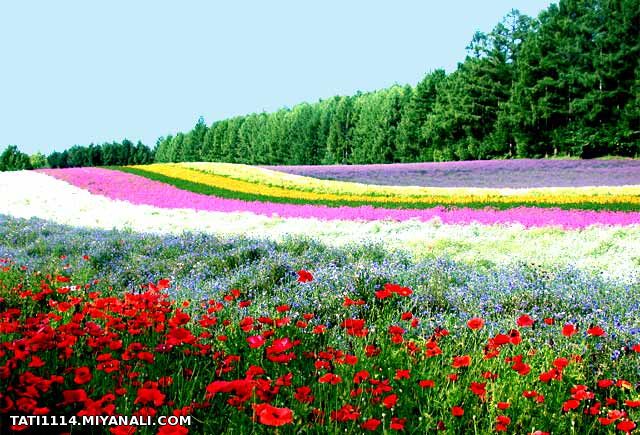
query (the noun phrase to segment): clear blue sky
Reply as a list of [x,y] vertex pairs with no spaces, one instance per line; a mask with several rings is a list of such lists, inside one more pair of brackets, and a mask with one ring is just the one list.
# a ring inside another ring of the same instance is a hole
[[274,110],[306,101],[383,88],[395,83],[415,85],[427,71],[442,67],[451,72],[465,56],[465,47],[476,30],[489,31],[512,7],[534,16],[552,2],[537,0],[356,1],[352,0],[296,1],[173,1],[8,1],[0,3],[0,148],[14,143],[27,152],[61,150],[75,144],[98,143],[126,138],[153,146],[159,136],[190,129],[201,115],[209,124],[215,120],[246,113]]

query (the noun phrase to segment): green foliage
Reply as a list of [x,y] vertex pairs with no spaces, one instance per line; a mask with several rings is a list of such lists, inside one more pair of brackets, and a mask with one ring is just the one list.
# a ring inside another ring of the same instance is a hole
[[135,146],[129,139],[125,139],[120,143],[115,142],[99,145],[91,144],[87,146],[76,145],[62,152],[53,152],[47,158],[48,165],[52,168],[81,167],[140,164],[147,164],[153,162],[154,158],[154,152],[139,141]]
[[0,171],[14,171],[18,170],[33,169],[28,155],[19,151],[18,147],[14,145],[9,145],[0,155]]
[[311,104],[306,103],[269,114],[253,114],[215,122],[208,128],[199,122],[191,132],[159,141],[156,156],[158,162],[197,160],[234,162],[252,164],[323,164],[378,163],[531,157],[576,156],[587,158],[607,155],[636,156],[640,153],[640,38],[640,10],[636,0],[561,0],[558,5],[552,5],[536,19],[513,10],[489,33],[476,32],[469,45],[467,58],[449,76],[442,70],[430,71],[416,87],[396,85],[376,92],[336,97]]
[[46,167],[47,165],[47,160],[45,155],[39,152],[36,153],[29,156],[30,163],[33,169],[37,169]]

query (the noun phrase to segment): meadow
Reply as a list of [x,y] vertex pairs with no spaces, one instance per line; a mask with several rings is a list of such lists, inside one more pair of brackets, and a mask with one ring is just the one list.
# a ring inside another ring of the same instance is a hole
[[[192,425],[152,427],[110,427],[109,433],[434,433],[633,433],[640,418],[640,192],[635,160],[577,161],[463,162],[459,163],[336,167],[261,167],[216,163],[153,164],[124,167],[51,169],[0,174],[0,425],[8,427],[8,415],[190,415]],[[13,426],[16,433],[33,433],[32,428]],[[86,433],[88,428],[68,427],[70,433]]]

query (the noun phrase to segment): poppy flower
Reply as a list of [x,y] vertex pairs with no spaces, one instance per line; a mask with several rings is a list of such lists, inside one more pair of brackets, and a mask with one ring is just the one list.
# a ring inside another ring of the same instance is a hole
[[471,382],[469,389],[473,392],[472,393],[476,395],[482,399],[484,399],[486,395],[486,383]]
[[307,386],[302,386],[297,388],[294,397],[297,400],[301,403],[312,403],[314,400],[314,396],[310,394],[312,393],[311,389]]
[[325,375],[321,376],[318,380],[319,383],[328,383],[334,385],[335,385],[342,382],[342,378],[338,375],[336,375],[332,373],[326,373]]
[[534,325],[535,321],[530,316],[525,314],[525,315],[520,316],[517,320],[517,325],[520,327],[531,327]]
[[410,377],[410,370],[404,369],[397,369],[396,372],[394,379],[397,380],[405,379],[409,379]]
[[92,376],[89,368],[85,366],[78,368],[74,370],[74,381],[75,383],[80,385],[88,383],[92,378]]
[[374,418],[370,418],[363,423],[361,425],[362,428],[369,431],[375,431],[380,426],[381,422],[380,420]]
[[435,381],[433,380],[420,380],[419,383],[418,383],[421,388],[433,388],[435,385]]
[[451,408],[451,414],[455,417],[460,417],[464,415],[464,410],[462,407],[458,406],[455,406]]
[[463,355],[465,356],[454,356],[453,359],[452,367],[455,368],[469,367],[471,364],[471,356],[467,355]]
[[568,323],[562,329],[562,334],[566,337],[570,337],[577,333],[577,329],[575,326],[575,325]]
[[85,390],[81,389],[77,389],[75,390],[67,390],[63,391],[63,400],[64,398],[63,405],[80,402],[84,402],[88,400],[88,398]]
[[398,399],[398,397],[396,394],[392,394],[384,398],[382,402],[385,407],[389,409],[393,408],[397,403]]
[[404,430],[404,427],[407,419],[405,418],[392,417],[390,425],[390,430],[400,431]]
[[608,388],[615,384],[615,383],[613,380],[609,379],[602,379],[597,382],[598,387],[601,388]]
[[619,430],[629,433],[636,428],[636,424],[632,421],[631,420],[627,420],[625,421],[619,422],[616,427]]
[[296,272],[298,276],[297,281],[301,283],[305,283],[308,282],[313,281],[314,277],[311,273],[305,270],[300,270]]
[[261,403],[259,404],[254,404],[253,407],[255,414],[258,419],[259,423],[269,426],[281,426],[293,423],[293,411],[288,408],[278,408],[266,403]]
[[265,339],[262,335],[257,335],[255,336],[250,336],[246,338],[246,340],[250,348],[254,349],[260,347],[265,344],[266,340]]
[[473,317],[475,318],[472,318],[467,321],[467,325],[470,329],[475,330],[477,330],[482,329],[485,323],[483,319],[478,317]]
[[140,388],[137,393],[137,397],[134,402],[135,404],[139,403],[145,405],[151,403],[155,406],[158,407],[164,404],[165,398],[166,396],[160,391],[156,388]]
[[590,336],[594,336],[599,337],[604,335],[605,333],[605,331],[599,326],[594,326],[587,329],[587,334]]
[[563,411],[566,412],[577,408],[580,404],[581,403],[577,400],[573,399],[568,399],[570,400],[565,401],[563,405]]

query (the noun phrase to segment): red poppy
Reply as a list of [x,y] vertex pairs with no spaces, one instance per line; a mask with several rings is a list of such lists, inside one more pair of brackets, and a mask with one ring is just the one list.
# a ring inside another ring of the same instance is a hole
[[453,359],[452,367],[454,368],[469,367],[471,364],[471,356],[467,355],[463,355],[465,356],[454,356]]
[[483,319],[478,317],[474,317],[467,321],[467,325],[470,329],[475,330],[477,330],[482,329],[485,323]]
[[606,333],[605,332],[600,326],[594,326],[588,329],[587,330],[587,334],[591,336],[595,336],[597,337],[602,336]]
[[631,420],[627,420],[621,422],[617,424],[616,428],[621,431],[629,433],[636,428],[636,424],[632,421]]
[[314,400],[314,396],[310,394],[312,393],[311,389],[307,386],[297,387],[294,397],[297,400],[301,403],[312,403]]
[[535,321],[528,315],[521,315],[517,320],[517,325],[520,327],[531,327],[534,325]]
[[501,410],[505,410],[509,408],[510,407],[510,403],[506,402],[498,402],[497,407],[497,408]]
[[484,399],[486,395],[486,383],[471,382],[469,389],[473,392],[472,393],[476,395],[482,399]]
[[570,400],[565,401],[563,405],[563,411],[566,412],[577,408],[580,404],[581,403],[577,400],[573,399],[568,399]]
[[321,376],[318,380],[319,383],[328,383],[334,385],[342,382],[342,378],[338,375],[336,375],[332,373],[326,373],[325,375]]
[[566,337],[570,337],[577,333],[577,329],[575,326],[575,325],[569,323],[565,325],[562,330],[562,334]]
[[615,384],[616,383],[612,380],[608,379],[601,379],[603,380],[599,380],[597,384],[599,388],[608,388]]
[[313,281],[314,277],[311,273],[305,270],[300,270],[297,272],[298,276],[297,282],[304,283],[308,282]]
[[389,409],[393,408],[397,403],[398,399],[398,397],[396,394],[392,394],[384,398],[382,402],[385,407]]
[[81,389],[77,389],[75,390],[67,390],[63,391],[63,400],[64,398],[63,404],[65,405],[73,403],[81,402],[85,402],[88,398],[85,390]]
[[404,369],[397,369],[396,372],[394,379],[397,380],[405,379],[409,379],[410,377],[410,370]]
[[404,430],[404,427],[407,419],[405,418],[392,417],[390,425],[390,429],[393,430],[400,431]]
[[255,414],[258,419],[259,423],[269,426],[281,426],[293,423],[293,411],[288,408],[278,408],[266,403],[261,403],[259,404],[254,404],[253,407]]
[[246,340],[250,348],[254,349],[260,347],[265,344],[266,340],[265,339],[262,335],[257,335],[255,336],[250,336],[246,338]]
[[74,375],[74,381],[75,383],[80,385],[88,383],[92,378],[92,376],[89,368],[85,366],[84,366],[76,369],[75,368]]
[[137,393],[137,397],[133,403],[139,404],[138,403],[145,405],[151,403],[155,406],[158,407],[164,404],[165,398],[166,396],[156,388],[140,388]]
[[358,409],[349,404],[345,404],[339,409],[335,411],[331,411],[330,419],[333,421],[343,422],[348,421],[355,421],[360,415]]
[[392,294],[389,290],[385,289],[382,289],[375,292],[375,295],[377,299],[384,299],[392,296]]
[[377,419],[373,418],[371,418],[362,423],[361,426],[362,428],[369,431],[373,431],[377,430],[377,429],[381,423],[381,421]]
[[464,415],[464,410],[462,407],[458,406],[455,406],[451,408],[451,412],[454,417],[460,417]]
[[435,385],[435,381],[433,380],[420,380],[419,382],[419,386],[422,388],[433,388]]

